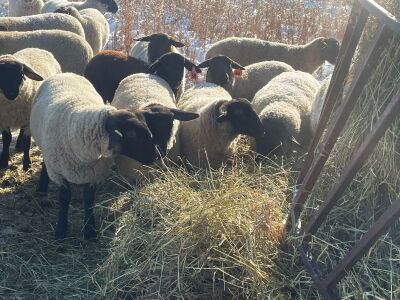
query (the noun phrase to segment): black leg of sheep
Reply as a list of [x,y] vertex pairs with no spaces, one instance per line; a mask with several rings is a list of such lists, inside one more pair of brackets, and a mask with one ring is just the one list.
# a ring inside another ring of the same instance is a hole
[[30,155],[31,137],[30,135],[24,135],[23,138],[23,170],[26,171],[30,169],[31,164]]
[[23,128],[21,128],[16,142],[15,148],[15,152],[23,152],[24,150],[24,145],[25,129]]
[[44,162],[43,162],[38,186],[36,190],[40,193],[47,193],[48,189],[49,181],[49,179],[46,166]]
[[59,189],[59,206],[60,204],[59,211],[58,220],[55,232],[55,239],[57,240],[61,240],[66,238],[67,237],[68,229],[68,213],[69,205],[71,197],[71,191],[70,186],[68,182],[65,182],[64,185],[60,186]]
[[88,240],[91,240],[96,238],[96,234],[95,223],[94,219],[93,208],[95,197],[95,193],[96,189],[94,185],[86,184],[84,186],[84,210],[85,214],[84,225],[83,232],[84,230],[84,238]]
[[0,168],[6,168],[8,167],[9,159],[9,150],[12,138],[11,131],[9,128],[6,130],[2,131],[3,148],[2,153],[0,159]]

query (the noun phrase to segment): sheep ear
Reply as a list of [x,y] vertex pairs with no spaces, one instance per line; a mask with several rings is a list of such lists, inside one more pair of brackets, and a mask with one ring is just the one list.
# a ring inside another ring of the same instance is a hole
[[32,69],[28,66],[24,64],[23,67],[23,74],[27,77],[33,80],[38,81],[42,81],[44,80],[43,77],[38,74]]
[[171,109],[171,111],[174,115],[174,119],[181,121],[188,121],[196,119],[199,117],[199,114],[190,112],[188,112],[176,109]]
[[185,58],[184,61],[184,66],[188,71],[192,71],[193,67],[197,73],[201,73],[202,72],[201,69],[190,61]]
[[151,36],[150,34],[150,36],[145,36],[140,38],[132,39],[135,41],[150,42]]
[[175,40],[171,38],[169,38],[170,42],[170,44],[178,48],[184,47],[185,45],[185,44]]
[[232,60],[231,59],[231,64],[234,69],[246,70],[244,69],[246,68],[242,66],[238,63]]
[[206,60],[202,62],[202,63],[197,66],[200,68],[209,68],[210,66],[210,62],[214,59],[212,58],[207,60]]
[[221,123],[227,120],[227,114],[228,113],[224,112],[220,114],[216,119],[217,122],[220,123]]

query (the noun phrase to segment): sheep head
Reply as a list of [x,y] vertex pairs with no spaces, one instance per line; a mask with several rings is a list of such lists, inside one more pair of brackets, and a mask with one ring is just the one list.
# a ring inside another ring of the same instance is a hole
[[0,89],[3,93],[6,98],[11,101],[16,99],[24,82],[25,78],[28,78],[37,81],[41,81],[44,79],[27,65],[17,60],[11,56],[3,56],[0,60]]
[[177,52],[175,48],[180,48],[185,46],[184,44],[174,39],[166,34],[160,33],[156,33],[158,34],[154,34],[136,39],[133,40],[143,42],[149,42],[148,49],[148,61],[151,63],[155,62],[159,58],[164,54],[171,52]]
[[217,123],[229,122],[233,130],[232,134],[234,135],[241,134],[256,137],[262,136],[264,133],[264,128],[259,117],[252,107],[250,103],[247,99],[243,99],[233,99],[229,101],[223,101],[218,109],[218,114],[216,118]]
[[106,119],[105,128],[109,136],[109,148],[113,154],[120,154],[136,160],[145,165],[151,165],[157,158],[157,152],[156,145],[151,132],[146,122],[145,115],[145,111],[136,111],[132,112],[123,109],[119,110],[111,110]]
[[223,55],[219,55],[203,62],[197,67],[202,68],[208,68],[206,76],[206,82],[214,83],[224,88],[228,91],[231,90],[234,83],[234,78],[236,77],[235,73],[238,74],[243,70],[245,70],[245,68],[239,64],[228,57]]

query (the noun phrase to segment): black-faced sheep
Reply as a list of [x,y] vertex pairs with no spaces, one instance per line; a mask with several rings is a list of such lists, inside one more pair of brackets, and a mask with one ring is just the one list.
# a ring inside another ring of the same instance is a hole
[[267,155],[280,154],[292,149],[292,142],[306,146],[310,140],[310,132],[309,121],[311,106],[315,96],[318,91],[320,84],[314,77],[307,73],[298,71],[292,72],[284,72],[273,79],[255,95],[252,104],[260,118],[266,133],[263,137],[256,138],[252,148],[262,155]]
[[210,83],[201,83],[186,91],[182,96],[181,100],[178,104],[178,108],[198,113],[200,117],[192,121],[182,123],[178,132],[178,152],[184,162],[188,162],[191,165],[205,168],[209,167],[216,168],[220,166],[232,155],[238,134],[240,134],[256,137],[262,136],[264,131],[260,120],[256,113],[251,106],[250,102],[245,99],[232,99],[228,92],[220,86]]
[[62,72],[60,66],[51,53],[44,50],[33,48],[28,48],[18,52],[13,55],[6,55],[0,56],[0,131],[2,131],[3,145],[3,150],[0,159],[0,168],[7,168],[9,161],[9,149],[11,141],[11,128],[25,128],[21,137],[20,142],[24,152],[23,163],[23,169],[27,171],[30,167],[30,160],[29,153],[31,140],[29,130],[29,119],[33,98],[43,79],[55,74]]
[[63,239],[67,236],[68,226],[68,208],[71,196],[70,184],[84,185],[84,207],[85,211],[84,234],[85,239],[93,239],[96,235],[93,208],[95,197],[95,184],[103,180],[110,172],[115,155],[123,155],[137,160],[144,164],[151,164],[158,156],[152,134],[146,123],[145,110],[132,112],[125,110],[120,110],[105,104],[93,87],[84,77],[70,73],[65,73],[53,76],[44,81],[37,93],[32,110],[30,121],[31,132],[42,153],[44,164],[39,185],[41,192],[46,191],[49,178],[58,185],[60,207],[58,221],[55,233],[56,239]]
[[150,66],[146,63],[136,58],[130,57],[118,51],[107,50],[100,53],[93,58],[86,67],[85,73],[85,77],[88,78],[105,101],[112,101],[116,90],[120,82],[129,75],[140,73],[156,74],[168,82],[177,98],[183,84],[182,80],[184,69],[191,70],[194,68],[199,74],[201,71],[197,66],[179,54],[175,53],[169,53],[165,54]]
[[219,55],[226,55],[240,64],[244,66],[263,61],[269,61],[273,60],[285,62],[297,70],[305,72],[312,73],[326,61],[334,64],[338,55],[340,46],[339,42],[333,38],[317,38],[305,45],[291,45],[250,38],[231,37],[220,41],[214,44],[208,51],[206,55],[206,60]]

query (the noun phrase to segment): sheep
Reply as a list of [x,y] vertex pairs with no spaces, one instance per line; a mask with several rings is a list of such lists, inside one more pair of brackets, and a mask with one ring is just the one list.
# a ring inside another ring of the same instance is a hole
[[[188,121],[197,118],[199,114],[182,111],[176,108],[175,101],[175,97],[168,83],[159,76],[150,74],[135,74],[129,76],[122,80],[116,92],[112,105],[118,109],[136,110],[137,109],[148,109],[158,114],[149,116],[148,123],[155,141],[162,156],[166,155],[169,150],[174,146],[176,133],[179,125],[179,121]],[[116,159],[118,170],[121,174],[128,179],[139,180],[144,170],[139,163],[131,159],[120,156]]]
[[83,74],[86,65],[92,57],[92,51],[89,45],[82,37],[70,32],[58,30],[36,30],[38,31],[24,32],[12,32],[4,31],[0,32],[0,54],[14,53],[22,49],[30,47],[37,47],[51,52],[60,64],[63,72],[71,72],[79,74]]
[[4,29],[1,31],[24,31],[47,30],[56,29],[61,30],[68,31],[76,34],[82,37],[86,37],[85,36],[83,29],[81,25],[74,17],[66,15],[56,14],[43,14],[39,15],[20,17],[4,17],[0,18],[0,26]]
[[205,61],[198,66],[201,68],[208,67],[206,81],[217,84],[223,87],[230,93],[233,98],[245,98],[251,100],[259,89],[265,86],[271,79],[283,72],[294,71],[292,67],[285,63],[277,61],[268,61],[257,63],[250,65],[245,68],[231,60],[230,58],[222,55],[220,55]]
[[314,136],[316,131],[325,101],[327,94],[328,88],[330,84],[331,79],[331,75],[330,75],[322,82],[319,90],[315,97],[315,98],[311,107],[310,120],[311,133],[313,137]]
[[8,11],[8,16],[12,17],[16,17],[32,15],[40,14],[41,10],[43,6],[44,5],[43,0],[9,0]]
[[259,118],[248,100],[244,99],[232,99],[228,92],[220,86],[211,83],[203,82],[188,90],[183,94],[177,108],[199,113],[200,117],[192,121],[182,123],[178,130],[179,146],[179,153],[183,161],[195,166],[203,168],[209,167],[216,168],[222,165],[233,152],[237,136],[241,134],[256,137],[263,135],[263,127]]
[[69,6],[65,7],[62,7],[54,12],[66,14],[72,16],[78,20],[81,24],[84,30],[86,40],[92,48],[94,55],[100,52],[104,47],[108,40],[109,30],[109,26],[107,21],[104,16],[98,10],[94,9],[85,9],[79,12],[74,6]]
[[111,171],[113,160],[116,155],[124,155],[146,164],[152,164],[157,157],[156,146],[149,128],[146,123],[144,110],[129,112],[125,110],[120,110],[105,104],[88,80],[78,75],[70,73],[63,73],[51,77],[43,82],[36,95],[30,118],[30,126],[32,134],[42,153],[44,163],[39,183],[39,191],[47,192],[49,178],[58,186],[60,207],[58,221],[55,232],[55,238],[59,240],[67,237],[68,227],[68,208],[71,196],[71,184],[84,185],[84,201],[85,219],[83,231],[85,239],[92,239],[96,237],[93,210],[93,203],[95,199],[95,186],[105,178]]
[[105,101],[111,101],[114,97],[115,92],[121,80],[129,75],[137,73],[144,73],[155,74],[167,81],[175,96],[178,97],[182,89],[182,78],[184,69],[190,70],[194,69],[195,71],[200,73],[201,71],[197,66],[179,54],[175,53],[166,53],[157,60],[150,66],[146,63],[138,59],[126,55],[118,51],[107,50],[100,53],[93,58],[86,67],[85,76],[94,86]]
[[149,63],[153,63],[165,53],[171,52],[180,53],[176,48],[180,48],[185,46],[184,44],[174,39],[168,35],[162,33],[158,33],[143,37],[133,40],[137,41],[132,49],[131,48],[130,56],[137,58]]
[[297,70],[305,72],[312,73],[327,60],[329,63],[334,64],[338,55],[340,44],[335,38],[317,38],[305,45],[291,45],[250,38],[231,37],[220,41],[212,45],[206,54],[206,60],[219,55],[226,55],[240,64],[244,66],[263,61],[274,60],[285,62]]
[[255,139],[252,143],[252,149],[263,155],[279,155],[291,149],[291,141],[304,147],[308,144],[310,137],[309,119],[312,102],[320,86],[319,82],[312,76],[307,73],[298,71],[292,72],[284,72],[273,79],[259,91],[255,94],[252,104],[254,109],[259,116],[266,132],[264,136]]
[[118,6],[115,0],[88,0],[77,2],[70,2],[66,0],[47,0],[41,10],[42,13],[50,13],[54,12],[62,7],[68,6],[72,6],[79,10],[82,10],[88,8],[92,8],[97,9],[100,13],[104,14],[107,12],[114,14],[118,11]]
[[231,91],[235,82],[237,76],[233,73],[237,72],[239,76],[244,69],[245,71],[245,68],[228,57],[223,55],[219,55],[205,61],[198,65],[199,68],[208,68],[206,75],[206,81],[212,83],[216,84],[222,87],[229,92]]
[[0,131],[2,131],[3,145],[3,150],[0,159],[0,168],[7,168],[9,161],[9,149],[11,141],[11,132],[10,128],[25,128],[24,133],[21,137],[22,148],[24,152],[23,161],[23,170],[28,170],[30,167],[30,159],[29,154],[31,139],[28,127],[31,107],[35,93],[43,79],[55,74],[62,72],[60,66],[52,54],[44,50],[33,48],[27,48],[12,55],[4,55],[0,56]]

